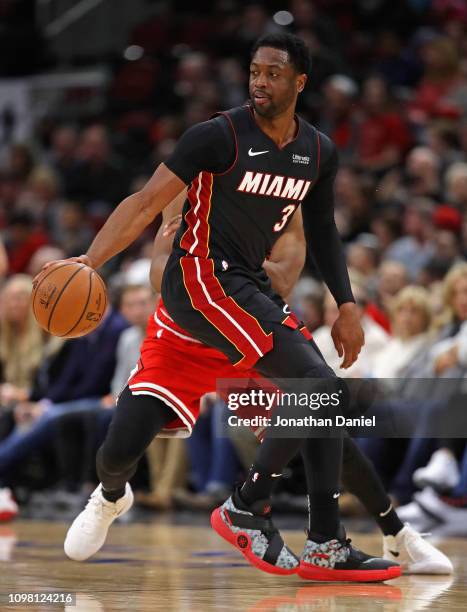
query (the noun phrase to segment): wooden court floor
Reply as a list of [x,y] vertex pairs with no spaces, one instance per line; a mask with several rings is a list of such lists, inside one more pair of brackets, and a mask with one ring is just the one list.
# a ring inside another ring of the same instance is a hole
[[[280,577],[267,575],[247,565],[240,556],[207,527],[176,526],[158,517],[157,522],[113,526],[105,548],[91,562],[77,563],[66,560],[61,545],[67,528],[66,523],[24,520],[0,527],[0,610],[65,610],[69,612],[132,611],[152,611],[156,610],[202,612],[218,610],[258,612],[351,611],[360,612],[378,610],[386,612],[429,610],[467,610],[467,540],[455,539],[443,541],[439,546],[452,557],[456,568],[455,577],[405,577],[382,584],[331,584],[306,582],[295,576]],[[7,605],[7,593],[44,593],[49,591],[73,592],[77,594],[77,606]],[[350,534],[358,546],[372,554],[380,554],[380,537],[375,535]],[[288,544],[298,552],[302,547],[305,535],[298,531],[283,531]]]

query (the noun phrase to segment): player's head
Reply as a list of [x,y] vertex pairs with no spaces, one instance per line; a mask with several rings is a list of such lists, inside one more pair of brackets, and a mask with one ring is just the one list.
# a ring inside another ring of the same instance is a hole
[[287,33],[277,33],[264,36],[255,43],[252,49],[250,67],[249,90],[251,101],[257,113],[265,117],[273,117],[282,113],[288,108],[295,105],[299,93],[304,89],[310,67],[310,58],[308,49],[302,39]]

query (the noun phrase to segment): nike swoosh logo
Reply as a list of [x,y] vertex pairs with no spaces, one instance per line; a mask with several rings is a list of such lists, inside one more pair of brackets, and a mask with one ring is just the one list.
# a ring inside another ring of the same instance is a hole
[[250,148],[248,152],[248,155],[253,157],[254,156],[255,156],[267,153],[270,151],[266,150],[266,151],[253,152],[251,148]]
[[339,491],[338,493],[334,493],[333,496],[334,499],[337,499],[340,495]]
[[394,551],[390,550],[389,551],[393,556],[398,557],[400,553],[398,551]]
[[277,474],[276,473],[272,473],[271,476],[272,477],[279,477],[283,475],[281,473]]
[[285,306],[284,304],[283,310],[284,314],[291,314],[291,312],[290,308],[288,304],[286,304]]

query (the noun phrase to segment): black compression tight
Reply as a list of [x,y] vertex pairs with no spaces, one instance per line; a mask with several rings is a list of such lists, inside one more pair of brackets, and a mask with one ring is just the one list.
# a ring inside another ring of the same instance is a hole
[[[241,498],[246,504],[252,506],[261,500],[266,500],[271,494],[276,481],[275,475],[281,472],[294,455],[301,451],[305,464],[311,511],[310,530],[318,535],[335,537],[339,522],[337,495],[342,461],[342,440],[338,438],[319,439],[315,438],[278,438],[268,435],[272,430],[266,432],[265,439],[259,448],[254,462],[247,479],[240,492]],[[255,367],[263,376],[276,381],[283,390],[293,391],[293,383],[287,388],[287,380],[279,379],[303,379],[311,382],[309,391],[316,391],[316,380],[322,381],[323,391],[328,391],[330,386],[337,385],[338,380],[334,373],[325,362],[315,343],[307,341],[300,333],[279,325],[274,334],[275,345],[273,349],[258,361]],[[310,415],[310,407],[304,406],[295,408],[295,416],[306,417]],[[282,406],[276,410],[275,415],[287,416],[287,407]]]
[[154,397],[146,395],[133,395],[127,386],[119,397],[114,415],[105,439],[98,451],[96,461],[97,473],[105,491],[121,491],[134,474],[139,460],[155,436],[163,429],[166,424],[175,418],[173,410],[160,400]]
[[349,437],[345,437],[344,444],[342,479],[344,487],[358,498],[368,512],[375,520],[385,535],[395,535],[402,529],[403,525],[392,506],[391,501],[372,463],[363,453],[355,441]]

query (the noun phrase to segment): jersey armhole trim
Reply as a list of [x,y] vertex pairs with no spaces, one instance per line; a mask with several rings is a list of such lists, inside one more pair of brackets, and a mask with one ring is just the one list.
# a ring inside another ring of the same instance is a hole
[[235,155],[234,160],[228,169],[223,172],[217,173],[213,172],[209,173],[216,176],[222,176],[227,174],[231,172],[235,166],[237,162],[238,156],[238,144],[236,132],[232,121],[227,112],[219,112],[214,116],[221,116],[225,117],[228,121],[230,125],[234,137],[235,147]]

